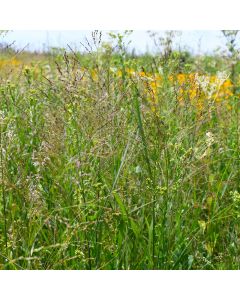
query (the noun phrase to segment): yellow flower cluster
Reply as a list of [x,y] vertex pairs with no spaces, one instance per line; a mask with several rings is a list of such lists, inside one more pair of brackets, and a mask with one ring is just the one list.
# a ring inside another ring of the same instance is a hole
[[21,61],[15,58],[11,58],[13,59],[0,59],[0,69],[7,67],[15,67],[20,65],[21,63]]
[[[231,108],[228,100],[233,94],[233,85],[231,81],[226,74],[220,73],[216,75],[212,76],[206,75],[201,75],[201,76],[196,73],[188,74],[178,74],[169,76],[163,80],[162,76],[154,74],[147,74],[144,72],[134,73],[137,76],[144,82],[145,90],[146,94],[148,94],[148,100],[156,103],[160,90],[167,82],[168,86],[172,88],[181,106],[185,103],[190,101],[193,104],[199,109],[203,108],[205,103],[212,101],[215,103],[222,103],[226,104],[229,109]],[[133,72],[129,74],[133,75]]]
[[[224,72],[220,72],[215,75],[199,75],[198,73],[182,74],[177,74],[166,76],[168,77],[158,74],[150,73],[142,71],[137,71],[133,69],[127,68],[124,71],[117,68],[111,68],[110,71],[116,79],[128,76],[133,78],[138,83],[140,88],[143,92],[149,102],[151,108],[154,112],[158,102],[161,98],[162,92],[167,89],[171,89],[175,96],[179,102],[179,105],[183,106],[190,103],[200,111],[210,103],[208,102],[224,105],[229,109],[231,109],[230,103],[230,99],[233,94],[233,85],[228,75]],[[94,70],[92,72],[92,79],[97,80],[98,76]]]
[[220,78],[216,75],[212,76],[208,76],[206,75],[200,76],[197,74],[178,74],[175,81],[179,87],[179,100],[182,101],[185,99],[192,101],[197,100],[213,100],[218,102],[229,99],[229,97],[233,95],[232,90],[233,86],[229,78]]

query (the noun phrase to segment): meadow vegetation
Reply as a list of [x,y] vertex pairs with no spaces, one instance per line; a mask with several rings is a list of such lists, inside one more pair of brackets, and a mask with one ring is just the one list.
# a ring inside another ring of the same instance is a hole
[[239,69],[234,42],[229,42],[228,55],[205,55],[193,56],[186,51],[172,50],[172,34],[158,40],[159,52],[154,55],[150,54],[136,55],[127,51],[123,34],[112,34],[112,44],[101,42],[101,32],[94,31],[91,40],[84,44],[84,52],[78,52],[72,49],[53,49],[47,53],[17,52],[11,48],[1,48],[0,54],[0,269],[240,269],[240,205],[239,92],[240,84]]

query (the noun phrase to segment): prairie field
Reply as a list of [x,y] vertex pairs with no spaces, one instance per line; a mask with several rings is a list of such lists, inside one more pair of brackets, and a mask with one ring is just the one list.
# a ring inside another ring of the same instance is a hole
[[230,32],[224,32],[229,54],[193,55],[189,52],[171,49],[173,36],[170,32],[164,39],[159,39],[160,47],[156,54],[136,54],[127,50],[124,34],[111,34],[113,44],[101,42],[101,32],[93,31],[92,40],[84,44],[84,52],[76,51],[69,46],[66,50],[54,48],[44,53],[17,51],[10,47],[0,48],[0,269],[54,269],[129,270],[162,269],[166,270],[185,269],[240,269],[240,261],[240,66],[236,48]]

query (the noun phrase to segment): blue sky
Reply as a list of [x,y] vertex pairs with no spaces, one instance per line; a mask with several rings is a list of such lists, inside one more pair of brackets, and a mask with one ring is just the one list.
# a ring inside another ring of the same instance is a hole
[[[28,49],[33,50],[43,50],[49,47],[66,47],[69,43],[72,47],[81,49],[80,42],[84,42],[85,37],[91,38],[91,31],[87,30],[80,31],[78,30],[74,31],[70,30],[64,31],[56,31],[32,30],[25,31],[15,30],[8,33],[3,40],[8,43],[15,41],[15,46],[20,49],[28,44]],[[189,50],[194,53],[211,53],[218,47],[224,47],[224,39],[220,31],[208,30],[210,31],[181,31],[180,35],[176,37],[176,45],[178,45]],[[154,44],[146,30],[136,30],[131,35],[131,41],[130,48],[135,48],[137,52],[145,52],[147,48],[150,51],[154,49]],[[103,39],[107,41],[108,37],[107,31],[103,31]],[[163,31],[159,31],[159,34],[163,34]]]

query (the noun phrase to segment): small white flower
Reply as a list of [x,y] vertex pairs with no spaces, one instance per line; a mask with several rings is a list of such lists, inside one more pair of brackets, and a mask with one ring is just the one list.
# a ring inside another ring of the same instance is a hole
[[117,68],[115,67],[110,67],[110,71],[114,73],[118,72],[117,71]]
[[138,174],[142,172],[140,171],[142,171],[140,166],[139,165],[135,168],[135,172]]
[[202,89],[206,94],[208,91],[210,79],[209,76],[202,75],[198,75],[198,72],[195,76],[196,80],[198,84]]
[[221,86],[227,79],[230,75],[230,74],[225,71],[218,71],[216,75],[217,76],[217,80],[218,86]]
[[206,133],[206,143],[208,147],[211,147],[215,140],[214,137],[213,133],[209,131],[209,132]]

